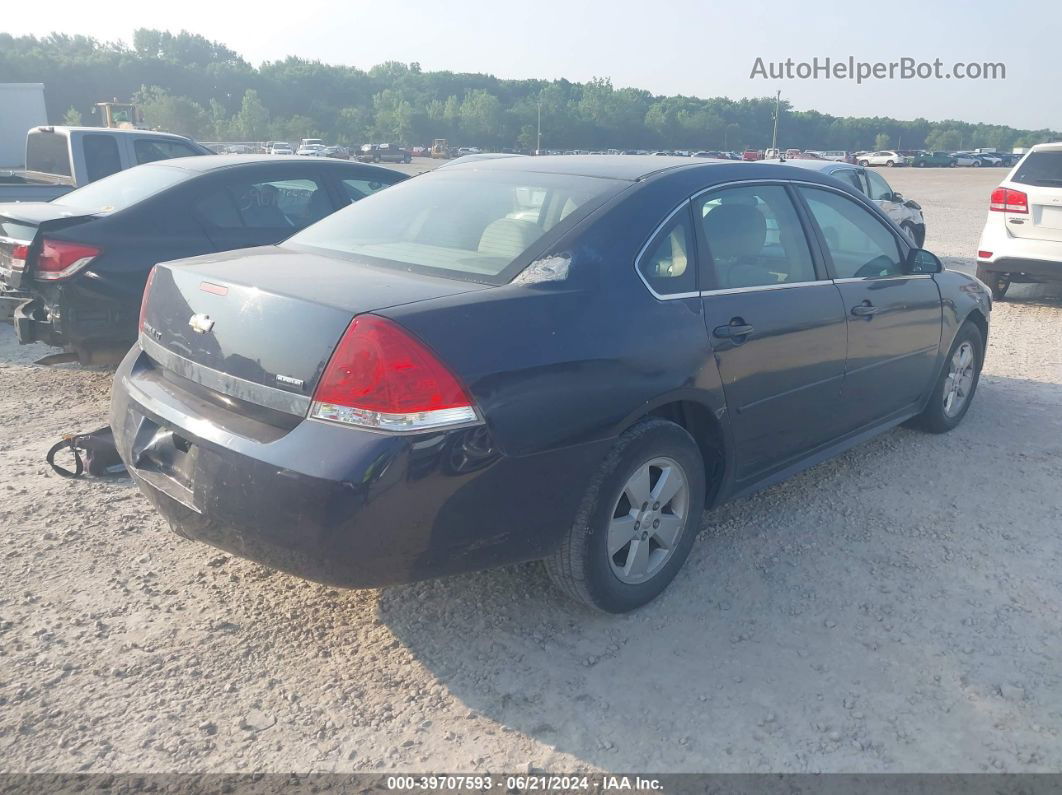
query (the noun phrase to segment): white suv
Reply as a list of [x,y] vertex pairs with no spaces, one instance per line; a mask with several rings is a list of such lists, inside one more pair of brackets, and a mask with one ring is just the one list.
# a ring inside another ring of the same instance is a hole
[[989,286],[995,299],[1002,299],[1011,283],[1062,282],[1062,143],[1035,145],[1017,164],[999,187],[993,191],[988,215],[978,248],[977,277]]
[[881,151],[862,153],[857,158],[859,165],[864,167],[871,166],[883,166],[890,167],[907,165],[908,161],[906,157],[893,150],[881,150]]

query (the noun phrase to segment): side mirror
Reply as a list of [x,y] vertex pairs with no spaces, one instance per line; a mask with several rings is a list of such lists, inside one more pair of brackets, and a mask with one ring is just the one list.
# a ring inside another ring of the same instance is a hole
[[906,272],[911,275],[922,274],[933,274],[942,272],[944,269],[942,262],[937,256],[926,250],[922,249],[911,249],[908,255],[906,265]]

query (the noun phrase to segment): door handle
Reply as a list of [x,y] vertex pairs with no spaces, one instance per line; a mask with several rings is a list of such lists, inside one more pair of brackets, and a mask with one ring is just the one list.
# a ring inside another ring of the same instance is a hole
[[743,338],[754,332],[754,327],[745,323],[741,318],[733,318],[729,324],[716,327],[713,331],[714,336],[725,339],[734,339],[738,342],[743,342]]
[[869,320],[875,315],[880,312],[880,308],[874,306],[869,300],[865,300],[864,302],[851,308],[851,314],[858,317],[865,317]]

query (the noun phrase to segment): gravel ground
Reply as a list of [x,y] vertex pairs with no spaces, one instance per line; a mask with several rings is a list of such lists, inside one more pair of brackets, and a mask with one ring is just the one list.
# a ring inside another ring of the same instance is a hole
[[[608,617],[591,613],[555,595],[539,566],[531,565],[378,591],[338,591],[274,572],[171,534],[130,484],[64,481],[46,471],[42,454],[63,432],[93,429],[105,421],[110,372],[31,364],[46,349],[16,346],[9,327],[0,330],[0,520],[6,536],[0,560],[0,771],[493,771],[612,769],[631,771],[1057,771],[1062,769],[1062,543],[1062,299],[1041,288],[1018,288],[1013,302],[997,305],[984,379],[964,425],[942,438],[899,429],[785,483],[706,515],[703,534],[683,572],[662,599],[631,616]],[[897,189],[924,204],[929,221],[928,246],[967,270],[997,171],[898,171],[887,175]]]

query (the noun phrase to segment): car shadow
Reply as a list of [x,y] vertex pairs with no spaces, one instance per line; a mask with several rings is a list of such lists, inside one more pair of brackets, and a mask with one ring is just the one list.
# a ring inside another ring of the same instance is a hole
[[827,771],[1037,769],[1037,760],[1058,759],[1050,732],[1062,692],[1054,661],[1062,651],[1055,625],[1062,589],[1056,532],[1062,512],[1062,389],[1056,384],[986,375],[963,426],[938,437],[902,427],[768,490],[709,512],[689,561],[663,597],[631,615],[608,616],[572,603],[554,591],[539,563],[386,589],[377,602],[378,617],[439,682],[471,710],[541,742],[539,756],[562,752],[604,769],[675,771]]

